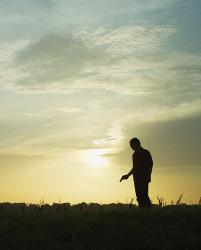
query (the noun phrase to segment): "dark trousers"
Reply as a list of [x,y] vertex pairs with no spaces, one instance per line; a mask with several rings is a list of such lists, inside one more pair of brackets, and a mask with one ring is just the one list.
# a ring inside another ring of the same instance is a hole
[[148,195],[148,191],[149,181],[148,183],[146,179],[145,181],[145,179],[134,176],[134,181],[135,191],[137,198],[137,200],[139,207],[146,208],[151,208],[152,206],[150,199]]

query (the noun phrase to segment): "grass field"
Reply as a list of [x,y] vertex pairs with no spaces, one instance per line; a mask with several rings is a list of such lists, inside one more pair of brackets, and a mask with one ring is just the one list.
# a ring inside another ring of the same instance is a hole
[[83,203],[71,206],[70,204],[54,204],[51,206],[43,204],[39,206],[35,205],[26,206],[25,204],[12,204],[2,203],[0,206],[0,250],[7,250],[13,249],[22,250],[59,249],[63,250],[67,249],[106,250],[143,249],[166,250],[173,249],[178,250],[197,249],[201,249],[201,205],[193,205],[189,206],[185,205],[161,207],[156,207],[150,210],[138,209],[135,205],[115,204],[104,205],[94,204],[88,204]]

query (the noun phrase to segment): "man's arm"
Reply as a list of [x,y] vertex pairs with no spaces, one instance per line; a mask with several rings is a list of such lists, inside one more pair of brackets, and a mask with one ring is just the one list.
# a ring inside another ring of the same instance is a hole
[[131,174],[132,176],[133,172],[133,167],[129,172],[128,174],[122,176],[120,180],[120,182],[123,180],[125,180],[129,178]]

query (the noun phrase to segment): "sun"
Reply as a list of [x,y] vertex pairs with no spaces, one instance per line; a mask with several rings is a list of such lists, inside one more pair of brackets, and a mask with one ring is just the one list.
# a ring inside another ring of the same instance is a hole
[[108,162],[107,158],[104,156],[105,152],[105,150],[103,149],[92,149],[88,150],[88,151],[86,155],[86,160],[87,164],[93,167],[96,167],[97,168],[106,166]]

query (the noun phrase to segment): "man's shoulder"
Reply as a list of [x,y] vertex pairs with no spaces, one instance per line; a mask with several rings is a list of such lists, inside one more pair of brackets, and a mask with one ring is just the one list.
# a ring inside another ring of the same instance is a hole
[[150,154],[150,151],[144,148],[141,148],[142,152]]
[[151,155],[150,151],[146,149],[143,148],[142,150],[142,154],[145,156],[150,157]]

